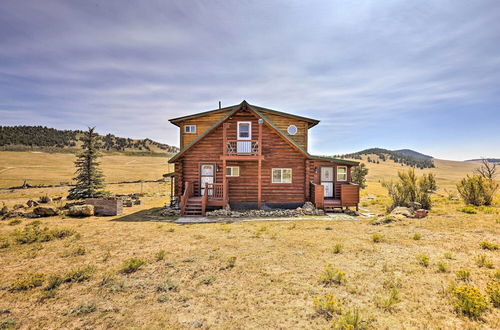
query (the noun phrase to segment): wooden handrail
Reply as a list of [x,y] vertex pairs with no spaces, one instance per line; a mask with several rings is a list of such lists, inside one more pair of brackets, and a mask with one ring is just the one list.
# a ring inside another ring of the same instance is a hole
[[311,181],[310,183],[311,185],[311,201],[314,203],[315,207],[320,209],[324,208],[324,186],[319,184],[315,184],[315,183]]
[[179,205],[180,207],[180,211],[181,215],[184,215],[188,199],[193,196],[194,191],[194,187],[192,183],[187,181],[185,183],[185,188],[182,196],[181,196]]
[[205,187],[203,196],[202,197],[201,206],[201,210],[202,216],[205,216],[206,212],[206,207],[208,199],[209,193],[209,183],[205,183]]

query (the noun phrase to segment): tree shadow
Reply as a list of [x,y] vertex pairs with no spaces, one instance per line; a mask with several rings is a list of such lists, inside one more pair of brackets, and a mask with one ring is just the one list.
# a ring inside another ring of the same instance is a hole
[[155,207],[153,208],[140,210],[129,214],[118,217],[110,221],[125,222],[143,222],[160,221],[167,222],[172,221],[176,219],[176,217],[166,217],[159,214],[164,207]]

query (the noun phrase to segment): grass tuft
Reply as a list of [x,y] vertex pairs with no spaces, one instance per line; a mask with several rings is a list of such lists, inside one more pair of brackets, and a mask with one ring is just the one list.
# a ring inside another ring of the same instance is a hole
[[334,268],[331,264],[328,264],[323,271],[319,277],[319,282],[327,286],[333,284],[338,284],[338,285],[346,283],[346,276],[345,272],[342,271]]
[[482,241],[480,244],[480,246],[482,249],[489,250],[497,250],[499,249],[499,245],[497,244],[486,241]]
[[12,292],[29,290],[38,287],[42,286],[45,280],[45,275],[41,273],[31,273],[24,277],[19,278],[11,284],[10,289],[8,289]]
[[127,274],[133,273],[137,271],[144,266],[146,262],[144,259],[136,258],[129,258],[125,260],[124,260],[121,266],[119,271],[122,273]]
[[429,258],[429,256],[425,254],[420,254],[416,256],[416,258],[419,264],[425,267],[428,267],[430,263]]

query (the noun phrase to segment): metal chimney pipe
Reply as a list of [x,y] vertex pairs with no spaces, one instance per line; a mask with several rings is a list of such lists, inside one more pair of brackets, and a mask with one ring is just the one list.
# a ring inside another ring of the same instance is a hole
[[221,109],[221,101],[219,101],[219,109]]

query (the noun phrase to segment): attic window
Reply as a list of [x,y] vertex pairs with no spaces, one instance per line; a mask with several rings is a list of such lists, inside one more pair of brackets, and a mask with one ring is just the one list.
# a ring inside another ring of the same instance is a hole
[[196,133],[196,125],[187,125],[185,126],[184,127],[184,132],[187,133],[192,134]]
[[289,125],[287,129],[287,131],[289,135],[293,135],[297,134],[298,129],[297,128],[295,125]]

